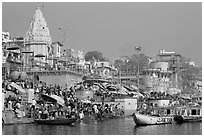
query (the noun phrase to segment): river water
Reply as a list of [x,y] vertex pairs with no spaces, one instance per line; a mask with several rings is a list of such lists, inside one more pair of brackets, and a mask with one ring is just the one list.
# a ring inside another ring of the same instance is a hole
[[5,135],[201,135],[202,133],[202,122],[189,123],[177,124],[158,125],[148,126],[144,126],[136,127],[134,122],[132,118],[130,116],[129,118],[119,119],[114,119],[106,120],[102,122],[89,121],[88,123],[87,121],[81,122],[77,122],[73,125],[72,126],[66,125],[40,125],[32,124],[12,125],[6,125],[2,126],[2,134]]

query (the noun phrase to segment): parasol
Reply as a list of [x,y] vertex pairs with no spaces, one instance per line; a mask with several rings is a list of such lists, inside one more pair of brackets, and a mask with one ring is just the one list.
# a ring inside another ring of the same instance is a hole
[[20,91],[20,92],[25,93],[25,90],[20,86],[13,82],[9,85],[15,88]]

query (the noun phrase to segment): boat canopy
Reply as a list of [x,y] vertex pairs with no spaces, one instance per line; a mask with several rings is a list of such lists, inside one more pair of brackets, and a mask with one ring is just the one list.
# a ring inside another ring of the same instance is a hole
[[63,106],[65,102],[64,99],[56,95],[52,94],[53,95],[42,94],[42,98],[43,96],[49,98],[50,98],[54,100],[59,104]]

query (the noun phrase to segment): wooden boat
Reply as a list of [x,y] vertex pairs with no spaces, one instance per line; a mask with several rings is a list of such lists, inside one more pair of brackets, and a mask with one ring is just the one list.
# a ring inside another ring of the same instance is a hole
[[167,124],[171,124],[173,121],[173,117],[169,116],[162,117],[158,116],[145,115],[145,114],[134,113],[133,116],[134,121],[137,126],[144,125],[154,125]]
[[179,112],[178,110],[178,115],[174,116],[174,121],[178,122],[176,123],[191,122],[198,122],[202,121],[202,110],[200,106],[189,106],[191,107],[187,106],[189,107],[184,107],[180,108]]
[[62,119],[52,119],[54,120],[48,119],[35,119],[34,121],[38,124],[42,124],[57,125],[69,125],[73,123],[78,119],[76,118],[64,118]]

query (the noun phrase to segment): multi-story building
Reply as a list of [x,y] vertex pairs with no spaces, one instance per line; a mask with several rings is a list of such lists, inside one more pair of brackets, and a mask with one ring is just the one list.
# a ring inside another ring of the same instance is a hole
[[176,93],[181,92],[182,86],[181,79],[178,75],[178,72],[182,70],[182,68],[180,64],[180,54],[176,54],[175,52],[171,52],[164,50],[160,50],[159,55],[158,53],[156,61],[151,62],[148,68],[144,70],[143,71],[143,81],[146,88],[146,91],[168,92],[172,92]]
[[22,63],[23,65],[22,58],[23,55],[21,54],[22,48],[24,44],[24,39],[20,37],[21,38],[11,38],[9,34],[9,32],[3,32],[2,35],[2,70],[3,76],[8,75],[14,70],[18,70],[22,69]]
[[181,59],[181,55],[175,52],[163,50],[160,50],[158,55],[157,56],[157,61],[159,61],[168,62],[168,66],[169,70],[173,71],[174,73],[179,71],[182,70],[181,63],[180,65]]

